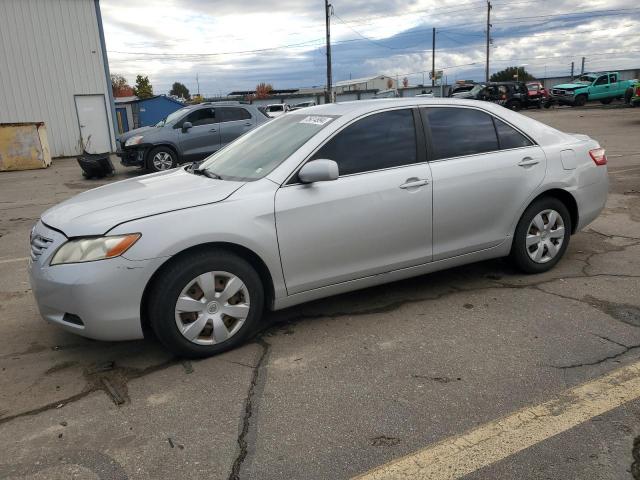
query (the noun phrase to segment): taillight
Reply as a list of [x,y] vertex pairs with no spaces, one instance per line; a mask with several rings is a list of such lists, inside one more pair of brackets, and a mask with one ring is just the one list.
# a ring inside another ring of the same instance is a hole
[[597,149],[590,150],[589,153],[595,164],[599,166],[606,165],[607,163],[607,159],[604,148],[595,148]]
[[636,96],[640,96],[640,86],[637,86],[635,89],[635,94]]

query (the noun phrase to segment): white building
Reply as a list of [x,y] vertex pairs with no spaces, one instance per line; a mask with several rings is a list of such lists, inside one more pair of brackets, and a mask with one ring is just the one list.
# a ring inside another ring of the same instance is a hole
[[115,150],[114,111],[100,9],[98,0],[0,0],[0,123],[33,122],[45,122],[52,157],[79,155],[85,149],[90,153],[102,153]]
[[385,90],[398,87],[396,80],[390,77],[382,75],[378,76],[376,76],[340,81],[335,83],[334,87],[334,91],[338,94],[354,91],[373,90]]

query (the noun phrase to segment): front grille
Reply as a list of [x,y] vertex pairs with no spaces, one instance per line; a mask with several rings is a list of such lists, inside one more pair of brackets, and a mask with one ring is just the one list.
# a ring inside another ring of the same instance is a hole
[[36,261],[44,252],[50,245],[53,241],[52,239],[44,237],[38,234],[34,234],[31,239],[31,250],[30,254],[33,261]]
[[563,95],[567,92],[565,90],[555,89],[553,89],[553,94],[558,95]]

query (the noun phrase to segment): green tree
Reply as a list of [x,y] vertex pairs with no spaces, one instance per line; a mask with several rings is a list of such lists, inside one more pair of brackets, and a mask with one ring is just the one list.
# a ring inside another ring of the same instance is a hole
[[153,88],[149,80],[148,76],[137,75],[135,87],[133,89],[135,95],[139,98],[149,98],[153,96]]
[[191,98],[189,90],[185,85],[179,82],[174,82],[170,91],[169,92],[170,95],[174,95],[174,96],[188,100]]
[[490,81],[494,82],[509,81],[515,81],[516,79],[520,81],[527,81],[536,79],[522,67],[512,66],[504,69],[491,75]]

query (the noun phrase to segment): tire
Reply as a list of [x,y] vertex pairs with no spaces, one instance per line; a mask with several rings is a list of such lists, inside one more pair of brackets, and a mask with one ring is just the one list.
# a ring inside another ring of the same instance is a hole
[[521,110],[522,106],[520,101],[516,100],[511,100],[506,103],[505,107],[509,109],[514,111],[518,111]]
[[[188,358],[203,358],[229,350],[245,342],[255,330],[262,316],[264,303],[264,288],[257,272],[246,260],[226,250],[197,251],[179,258],[162,270],[150,286],[147,309],[152,329],[162,344],[175,355]],[[226,298],[224,297],[237,289],[236,293]]]
[[614,98],[606,98],[608,99],[604,99],[600,100],[600,103],[604,105],[608,105],[612,103],[613,99]]
[[168,170],[177,167],[177,155],[171,148],[164,146],[154,147],[149,153],[148,152],[146,166],[149,171],[158,172]]
[[581,107],[587,104],[587,96],[583,94],[581,94],[577,96],[574,101],[574,106]]
[[[543,273],[553,268],[563,256],[568,246],[572,228],[570,215],[564,203],[553,197],[543,197],[534,201],[524,212],[516,228],[510,256],[514,264],[523,272],[532,274]],[[538,234],[541,230],[535,225],[540,221],[534,222],[537,216],[543,223],[542,235]],[[538,238],[538,242],[532,243],[527,247],[527,237]],[[551,212],[555,212],[556,218],[554,222]],[[559,231],[561,226],[563,228],[562,232]],[[536,261],[533,257],[538,257]]]

